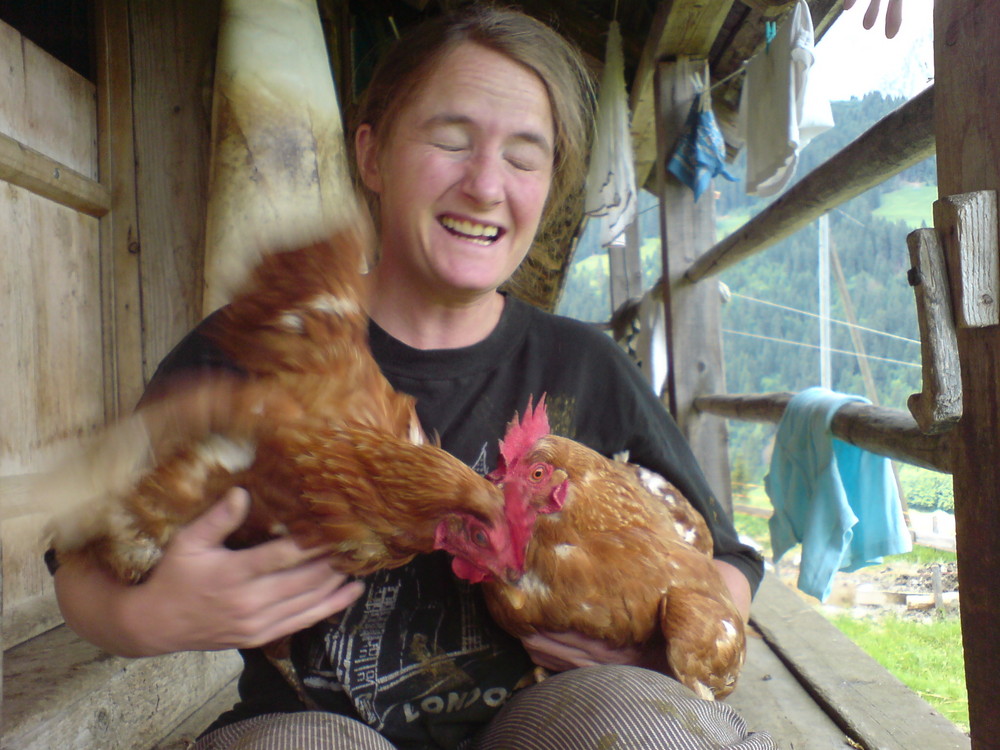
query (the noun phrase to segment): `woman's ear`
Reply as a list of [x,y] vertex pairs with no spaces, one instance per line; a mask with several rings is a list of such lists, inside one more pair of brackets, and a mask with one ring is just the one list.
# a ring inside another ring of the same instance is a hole
[[371,124],[363,123],[357,129],[355,135],[355,147],[358,171],[364,185],[373,193],[380,194],[382,190],[382,183],[378,161],[378,150],[375,136]]

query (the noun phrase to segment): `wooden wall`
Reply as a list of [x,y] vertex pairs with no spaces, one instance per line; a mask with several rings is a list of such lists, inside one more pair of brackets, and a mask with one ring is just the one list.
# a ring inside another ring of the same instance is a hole
[[[95,428],[104,418],[99,219],[29,189],[32,181],[9,177],[0,183],[0,346],[4,351],[0,363],[0,477],[32,470],[40,449]],[[57,164],[50,170],[67,169],[88,180],[98,179],[96,87],[26,40],[13,29],[0,22],[0,129],[7,154],[26,153],[28,168],[47,159]],[[33,515],[6,521],[0,529],[3,558],[3,630],[8,646],[55,622],[50,579],[42,564],[40,530],[45,518]]]
[[[214,49],[218,23],[218,1],[166,0],[151,2],[100,0],[94,4],[96,82],[87,81],[0,21],[0,264],[0,384],[0,478],[34,471],[44,451],[65,439],[90,433],[110,418],[131,409],[160,360],[201,317],[202,266]],[[0,526],[3,624],[0,641],[6,649],[60,623],[49,574],[42,565],[44,516],[36,514],[6,520]]]

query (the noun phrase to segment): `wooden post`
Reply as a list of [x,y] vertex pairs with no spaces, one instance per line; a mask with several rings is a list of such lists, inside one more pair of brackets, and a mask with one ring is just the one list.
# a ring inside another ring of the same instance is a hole
[[[1000,605],[996,584],[1000,577],[1000,460],[1000,325],[961,327],[957,331],[963,390],[963,414],[954,432],[953,465],[962,625],[973,750],[1000,748],[1000,692],[996,688],[1000,665],[1000,641],[997,637]],[[939,195],[946,196],[974,191],[1000,189],[1000,120],[988,97],[1000,75],[1000,36],[997,32],[1000,15],[1000,0],[951,0],[934,4],[935,86],[935,123]],[[949,274],[956,282],[956,269],[949,267]]]
[[709,190],[696,202],[690,189],[665,170],[666,159],[681,133],[696,92],[692,83],[692,74],[702,74],[707,81],[705,61],[662,63],[657,67],[655,84],[658,152],[656,167],[660,209],[668,348],[670,367],[666,392],[670,409],[691,446],[716,497],[731,511],[731,486],[728,456],[728,435],[724,420],[712,415],[699,413],[692,403],[697,396],[725,393],[720,324],[721,297],[716,282],[693,284],[685,279],[685,273],[698,256],[713,244],[715,233],[714,198]]
[[[639,297],[642,292],[642,276],[640,250],[640,238],[638,228],[638,218],[627,226],[621,237],[608,247],[611,307],[612,314],[631,299]],[[623,244],[615,244],[621,240]]]

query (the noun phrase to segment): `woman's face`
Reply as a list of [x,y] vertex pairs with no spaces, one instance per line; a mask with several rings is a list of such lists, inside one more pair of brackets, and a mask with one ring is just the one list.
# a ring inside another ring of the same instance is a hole
[[399,274],[436,300],[474,298],[495,289],[512,274],[526,254],[537,230],[552,178],[554,155],[554,125],[548,96],[542,81],[529,69],[503,55],[473,43],[464,43],[443,57],[393,123],[383,126],[389,142],[377,145],[370,127],[362,126],[357,135],[359,166],[365,184],[380,196],[381,271]]

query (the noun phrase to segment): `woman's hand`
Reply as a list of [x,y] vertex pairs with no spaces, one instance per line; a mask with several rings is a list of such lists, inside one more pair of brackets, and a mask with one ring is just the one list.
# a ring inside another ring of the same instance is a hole
[[[885,19],[885,36],[890,39],[898,33],[902,20],[902,0],[888,0]],[[863,25],[865,29],[871,29],[874,25],[880,9],[880,0],[870,0],[869,6],[863,18]],[[855,4],[856,0],[844,0],[844,10],[848,10]]]
[[535,664],[555,672],[560,672],[577,667],[616,664],[632,665],[658,669],[657,660],[635,648],[615,648],[602,641],[589,638],[575,632],[557,633],[542,631],[521,639],[524,647]]
[[102,570],[72,557],[56,572],[57,597],[68,625],[78,634],[109,651],[126,656],[147,656],[185,650],[209,650],[256,647],[297,631],[348,607],[363,592],[363,585],[331,569],[327,561],[315,558],[318,552],[302,550],[290,538],[271,541],[249,549],[234,551],[224,547],[224,540],[244,520],[250,503],[246,491],[235,489],[202,516],[178,532],[165,549],[163,557],[144,583],[134,586],[123,585]]

